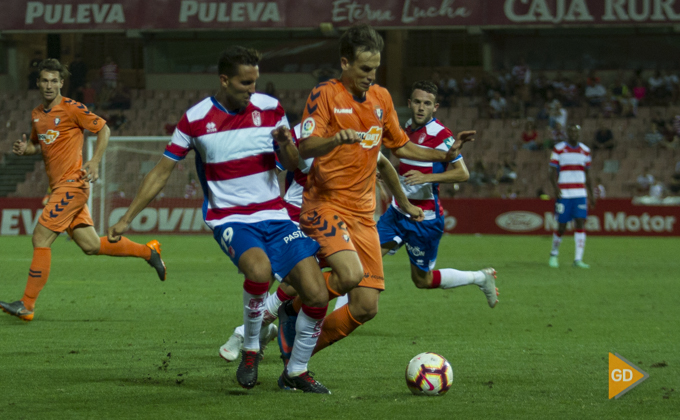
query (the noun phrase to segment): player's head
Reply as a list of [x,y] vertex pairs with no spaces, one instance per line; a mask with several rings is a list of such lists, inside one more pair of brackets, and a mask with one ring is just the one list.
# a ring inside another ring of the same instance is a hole
[[64,81],[69,74],[67,66],[61,63],[57,59],[49,58],[40,62],[38,69],[39,75],[37,83],[40,92],[44,100],[50,102],[56,98],[61,94],[61,88],[63,87]]
[[370,87],[374,83],[376,76],[376,72],[380,64],[381,53],[384,47],[384,42],[382,37],[370,26],[366,24],[360,24],[351,27],[340,37],[340,48],[341,66],[343,71],[342,80],[345,85],[351,93],[358,96],[362,96]]
[[226,104],[231,110],[243,108],[249,104],[251,95],[255,92],[256,82],[259,77],[259,69],[258,65],[261,57],[260,53],[256,50],[239,46],[232,46],[222,52],[218,65],[218,72],[220,80],[221,91],[227,103]]
[[568,124],[567,130],[567,134],[568,138],[570,144],[575,145],[579,142],[580,138],[580,133],[581,127],[577,124],[575,124],[571,123],[573,124]]
[[421,126],[427,123],[431,120],[439,105],[436,101],[437,98],[438,88],[436,84],[430,81],[425,80],[423,81],[418,81],[413,84],[410,97],[408,101],[408,105],[411,111],[412,121],[416,126]]

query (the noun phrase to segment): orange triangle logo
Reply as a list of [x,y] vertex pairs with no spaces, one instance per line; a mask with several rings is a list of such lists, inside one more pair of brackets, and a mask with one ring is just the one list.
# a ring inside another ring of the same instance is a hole
[[617,399],[630,390],[649,377],[648,373],[643,371],[620,355],[609,353],[609,399],[613,398]]

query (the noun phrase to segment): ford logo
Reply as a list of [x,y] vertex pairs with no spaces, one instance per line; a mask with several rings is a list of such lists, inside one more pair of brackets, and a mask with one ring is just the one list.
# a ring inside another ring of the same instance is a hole
[[513,211],[511,212],[507,212],[500,215],[496,218],[495,223],[502,229],[515,232],[526,232],[535,230],[543,225],[543,218],[536,213],[523,211]]

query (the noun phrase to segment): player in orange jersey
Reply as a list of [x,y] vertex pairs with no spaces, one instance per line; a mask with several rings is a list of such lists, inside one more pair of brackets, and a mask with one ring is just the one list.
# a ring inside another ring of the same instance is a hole
[[[42,153],[49,182],[51,194],[32,236],[34,251],[23,299],[12,303],[0,302],[0,310],[28,321],[33,320],[35,302],[49,275],[51,263],[51,245],[61,232],[67,231],[77,245],[88,255],[132,256],[145,259],[156,271],[161,280],[165,280],[166,270],[160,255],[160,243],[154,240],[144,245],[133,242],[128,239],[115,243],[97,235],[86,203],[89,195],[89,183],[96,181],[99,176],[98,166],[108,144],[110,131],[105,121],[91,112],[83,105],[60,94],[68,69],[55,59],[47,59],[40,62],[38,88],[42,97],[42,103],[32,111],[32,130],[29,143],[25,135],[13,144],[13,151],[17,156]],[[82,154],[84,129],[97,134],[97,141],[93,158],[83,164]]]
[[[333,268],[326,282],[330,298],[349,293],[349,304],[328,315],[324,321],[315,352],[345,337],[377,314],[379,296],[384,287],[381,247],[373,215],[375,207],[375,179],[377,158],[381,145],[386,145],[398,158],[429,162],[450,162],[457,156],[463,143],[473,140],[475,131],[461,132],[448,151],[420,147],[412,143],[400,126],[390,94],[386,89],[374,84],[384,45],[382,37],[370,26],[364,24],[351,27],[340,38],[341,77],[317,85],[310,94],[304,110],[299,151],[302,159],[315,158],[304,190],[300,221],[301,229],[321,245],[319,255]],[[283,304],[279,310],[280,323],[279,337],[286,342],[286,324],[297,304]]]

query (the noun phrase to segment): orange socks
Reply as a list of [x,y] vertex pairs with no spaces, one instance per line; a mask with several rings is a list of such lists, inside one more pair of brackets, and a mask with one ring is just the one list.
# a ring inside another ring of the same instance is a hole
[[[329,297],[329,301],[330,301],[340,296],[341,294],[337,292],[330,286],[329,281],[332,271],[327,271],[322,273],[327,287]],[[299,313],[302,305],[301,297],[296,296],[293,301],[292,305],[296,313]]]
[[330,345],[344,338],[362,324],[354,319],[350,313],[348,305],[344,305],[344,306],[334,311],[329,315],[327,315],[322,324],[322,330],[314,350],[313,355]]
[[27,309],[32,310],[34,309],[36,299],[46,283],[49,276],[51,261],[51,248],[34,248],[33,259],[29,271],[28,279],[25,291],[22,300]]
[[98,255],[104,255],[122,257],[130,257],[130,256],[142,258],[148,261],[151,257],[151,249],[145,245],[136,243],[122,236],[118,242],[112,243],[108,241],[107,237],[100,237],[100,249]]

